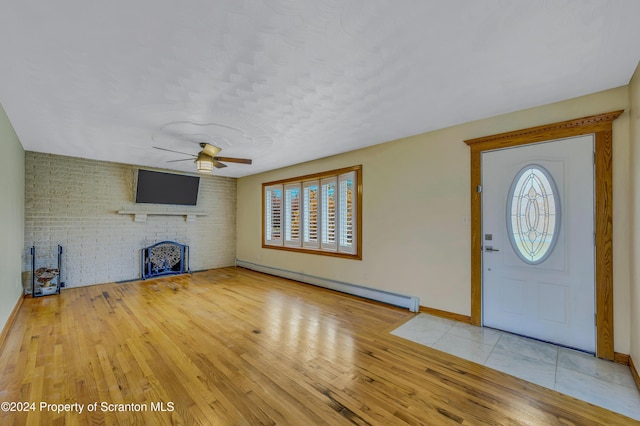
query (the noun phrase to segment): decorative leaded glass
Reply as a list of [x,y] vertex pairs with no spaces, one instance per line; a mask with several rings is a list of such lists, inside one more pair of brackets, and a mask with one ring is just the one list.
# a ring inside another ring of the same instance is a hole
[[509,192],[507,203],[507,221],[508,235],[515,252],[525,262],[531,264],[539,264],[548,258],[556,244],[560,228],[560,203],[556,184],[549,172],[542,166],[535,164],[530,164],[520,170],[514,179]]

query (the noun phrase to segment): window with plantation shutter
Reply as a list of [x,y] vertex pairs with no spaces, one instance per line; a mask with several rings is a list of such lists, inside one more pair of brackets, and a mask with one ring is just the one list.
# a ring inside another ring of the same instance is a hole
[[337,206],[338,202],[337,197],[337,181],[336,177],[321,179],[321,248],[328,250],[337,250]]
[[290,246],[301,246],[301,219],[300,215],[301,209],[301,187],[300,183],[284,184],[285,203],[284,207],[285,227],[285,237],[284,244]]
[[303,216],[302,229],[303,227],[303,239],[302,243],[303,247],[314,248],[319,248],[319,208],[320,204],[319,191],[319,183],[318,179],[313,181],[308,181],[303,183],[303,202],[302,206]]
[[361,260],[361,228],[362,166],[351,167],[267,183],[263,183],[263,247],[276,249],[320,254]]
[[281,245],[283,241],[282,234],[282,194],[283,190],[282,185],[272,185],[264,188],[265,212],[264,239],[266,244],[277,245]]
[[355,226],[356,203],[354,202],[355,172],[349,172],[339,176],[338,180],[339,196],[338,210],[339,214],[338,229],[339,238],[338,241],[338,250],[342,252],[351,253],[355,252],[354,240],[356,231]]

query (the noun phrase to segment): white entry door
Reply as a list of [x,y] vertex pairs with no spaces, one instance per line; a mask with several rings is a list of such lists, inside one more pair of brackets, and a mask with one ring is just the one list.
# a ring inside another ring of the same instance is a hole
[[595,314],[594,154],[593,135],[578,137],[482,153],[483,325],[595,353]]

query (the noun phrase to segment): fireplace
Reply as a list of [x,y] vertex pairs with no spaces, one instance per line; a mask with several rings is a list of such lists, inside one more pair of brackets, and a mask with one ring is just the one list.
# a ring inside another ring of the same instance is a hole
[[159,276],[189,273],[189,246],[170,241],[163,241],[142,249],[141,264],[141,270],[142,280]]

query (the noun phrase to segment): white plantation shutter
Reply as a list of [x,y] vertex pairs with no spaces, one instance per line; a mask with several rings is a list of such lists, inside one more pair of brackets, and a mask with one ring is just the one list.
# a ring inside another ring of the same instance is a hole
[[301,244],[301,191],[301,187],[300,183],[293,183],[284,186],[285,201],[284,206],[285,230],[285,237],[284,244],[288,246],[300,246]]
[[338,251],[348,253],[356,253],[356,248],[355,240],[356,226],[355,220],[356,216],[356,181],[356,172],[350,172],[340,175],[338,178],[339,197],[338,210],[339,214],[338,227]]
[[361,240],[359,220],[363,217],[360,204],[362,193],[362,166],[351,167],[276,181],[263,183],[264,213],[263,224],[264,247],[277,248],[296,251],[357,259],[363,259],[360,252]]
[[337,209],[338,205],[337,194],[337,177],[329,177],[321,180],[321,248],[327,250],[337,250]]
[[314,248],[319,248],[320,210],[320,203],[319,180],[308,181],[303,184],[303,202],[302,206],[303,218],[302,224],[303,234],[303,239],[302,243],[303,247]]
[[272,245],[282,245],[283,240],[282,229],[283,202],[282,198],[283,192],[282,184],[264,187],[265,215],[264,243]]

